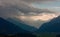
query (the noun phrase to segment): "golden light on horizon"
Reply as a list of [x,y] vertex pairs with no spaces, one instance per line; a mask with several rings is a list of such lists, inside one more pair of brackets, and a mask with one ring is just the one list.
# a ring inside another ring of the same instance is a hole
[[31,16],[21,16],[17,17],[20,18],[22,20],[31,20],[35,21],[39,20],[44,21],[50,20],[55,17],[57,17],[57,15],[53,14],[41,14],[43,15]]

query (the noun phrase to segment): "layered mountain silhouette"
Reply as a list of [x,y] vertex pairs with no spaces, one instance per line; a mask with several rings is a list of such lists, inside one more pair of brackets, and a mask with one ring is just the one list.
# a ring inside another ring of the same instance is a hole
[[[27,31],[28,30],[25,30],[19,26],[16,25],[11,22],[7,21],[7,20],[0,17],[0,36],[3,37],[36,37],[36,35],[31,32]],[[22,24],[21,22],[20,24]]]
[[9,21],[13,23],[19,27],[21,27],[21,28],[30,32],[34,32],[37,31],[37,28],[36,28],[32,26],[30,26],[24,23],[24,22],[17,18],[8,18],[7,21]]
[[5,35],[11,34],[15,34],[19,33],[22,34],[26,33],[30,33],[31,32],[27,31],[16,25],[0,17],[0,34],[7,34]]
[[58,17],[53,19],[49,22],[45,23],[39,28],[37,32],[60,32],[60,16],[58,16]]

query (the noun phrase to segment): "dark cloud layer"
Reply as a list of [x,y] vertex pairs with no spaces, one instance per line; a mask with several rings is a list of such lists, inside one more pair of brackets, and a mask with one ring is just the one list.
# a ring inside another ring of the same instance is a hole
[[[10,17],[19,15],[20,12],[25,14],[29,15],[29,12],[33,12],[37,14],[44,12],[47,12],[52,13],[48,10],[45,10],[34,8],[27,2],[31,1],[29,2],[35,1],[39,1],[37,0],[0,0],[0,18],[1,16],[4,17]],[[40,1],[42,0],[38,0]]]
[[3,7],[5,8],[1,7],[0,8],[0,16],[5,17],[9,17],[14,16],[18,14],[18,12],[17,14],[18,10],[12,7]]

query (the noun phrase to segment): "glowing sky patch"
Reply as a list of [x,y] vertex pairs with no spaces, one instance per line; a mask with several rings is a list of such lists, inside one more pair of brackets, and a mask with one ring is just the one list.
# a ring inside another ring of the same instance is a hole
[[18,18],[28,25],[33,26],[37,28],[38,28],[44,23],[51,20],[52,19],[57,17],[58,15],[55,14],[43,13],[35,16],[31,15],[33,16],[27,16],[23,15],[21,16],[17,16],[17,18]]
[[17,17],[20,18],[22,20],[26,20],[27,19],[35,21],[39,20],[43,21],[47,21],[52,19],[53,18],[58,16],[54,14],[48,14],[42,13],[41,15],[35,16],[21,16]]

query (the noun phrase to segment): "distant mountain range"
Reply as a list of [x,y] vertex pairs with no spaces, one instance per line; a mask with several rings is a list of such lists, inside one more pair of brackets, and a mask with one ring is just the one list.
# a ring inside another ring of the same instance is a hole
[[60,16],[56,17],[58,18],[55,18],[48,22],[43,24],[37,31],[38,33],[43,32],[53,32],[57,33],[55,32],[60,33]]
[[15,18],[8,18],[7,21],[11,22],[18,26],[18,27],[22,27],[21,28],[30,32],[34,32],[37,31],[37,28],[34,27],[26,24],[19,19],[14,17]]

